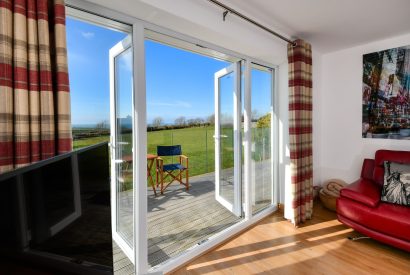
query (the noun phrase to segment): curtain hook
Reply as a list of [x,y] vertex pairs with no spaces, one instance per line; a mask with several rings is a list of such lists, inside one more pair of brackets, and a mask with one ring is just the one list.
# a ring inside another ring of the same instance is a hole
[[226,19],[226,17],[229,12],[228,10],[227,10],[223,12],[223,21],[227,20]]

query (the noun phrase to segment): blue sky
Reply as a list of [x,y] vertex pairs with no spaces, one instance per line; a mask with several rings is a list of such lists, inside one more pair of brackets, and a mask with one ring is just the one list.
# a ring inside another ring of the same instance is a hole
[[67,21],[67,36],[68,58],[71,97],[72,117],[72,124],[94,124],[104,120],[109,120],[109,49],[126,37],[126,34],[110,30],[90,24],[68,18]]
[[214,73],[229,65],[229,63],[189,52],[160,44],[155,42],[146,41],[146,58],[147,118],[149,123],[156,116],[160,116],[164,118],[165,122],[172,123],[178,116],[185,116],[187,119],[199,117],[205,118],[214,113]]
[[[214,73],[229,65],[229,63],[150,41],[145,41],[146,61],[147,113],[147,122],[151,123],[154,117],[162,117],[165,123],[173,123],[176,117],[183,116],[188,119],[198,117],[205,118],[214,113]],[[68,18],[67,23],[67,37],[72,113],[72,121],[73,125],[86,124],[95,124],[104,120],[109,121],[109,49],[126,37],[126,34]],[[124,55],[120,61],[121,77],[119,82],[121,87],[119,100],[121,118],[131,113],[131,69],[130,65],[131,55]],[[252,94],[259,95],[253,99],[253,108],[258,109],[261,115],[269,111],[269,105],[266,99],[270,89],[267,73],[253,72]]]

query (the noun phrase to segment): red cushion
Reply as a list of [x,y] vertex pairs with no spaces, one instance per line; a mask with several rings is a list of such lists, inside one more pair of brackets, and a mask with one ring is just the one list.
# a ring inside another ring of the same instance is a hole
[[372,181],[365,179],[360,179],[355,182],[347,186],[340,191],[340,196],[345,197],[371,207],[376,207],[379,203],[381,195],[381,190],[379,186]]
[[375,166],[373,174],[373,178],[375,182],[379,184],[381,186],[383,185],[384,177],[384,161],[391,161],[399,163],[410,163],[410,151],[402,151],[382,150],[377,150],[375,156]]
[[364,159],[362,167],[361,176],[361,178],[371,180],[373,180],[374,165],[375,163],[374,159]]
[[337,213],[366,227],[374,230],[403,240],[410,241],[410,219],[408,218],[410,215],[410,207],[393,204],[384,203],[380,203],[376,208],[372,208],[344,197],[340,197],[337,202]]

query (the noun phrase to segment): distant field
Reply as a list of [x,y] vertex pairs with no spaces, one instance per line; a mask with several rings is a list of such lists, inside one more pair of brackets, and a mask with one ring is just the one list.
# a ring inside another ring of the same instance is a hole
[[[193,127],[189,128],[156,131],[148,132],[147,137],[148,148],[147,153],[156,154],[156,149],[158,145],[181,145],[183,154],[189,157],[189,170],[190,175],[197,175],[214,171],[215,167],[214,160],[215,153],[214,144],[214,127]],[[74,140],[73,145],[74,149],[78,149],[84,147],[100,142],[109,141],[109,135],[94,137],[84,139]],[[233,163],[232,148],[228,148],[224,154],[223,163],[223,168],[232,167]],[[223,139],[224,147],[231,147],[233,143],[232,140],[232,135],[225,131],[228,138]],[[131,142],[131,134],[125,134],[122,141]],[[129,155],[131,146],[128,148],[124,148],[125,153]],[[172,161],[172,159],[163,158],[166,161]]]
[[[214,133],[214,126],[206,126],[204,127],[197,127],[178,129],[156,131],[148,132],[147,137],[148,148],[147,153],[156,154],[156,149],[158,145],[181,145],[183,154],[189,157],[189,174],[192,176],[215,171],[215,141],[213,137]],[[232,128],[223,129],[221,134],[226,137],[221,138],[221,147],[223,148],[221,156],[222,162],[222,168],[228,168],[233,167],[233,143]],[[87,146],[100,142],[109,141],[109,135],[105,135],[84,139],[74,140],[73,145],[75,149],[81,148]],[[123,135],[122,140],[130,145],[124,145],[123,154],[131,154],[131,133]],[[254,136],[259,135],[266,135],[266,129],[254,129]],[[169,163],[178,159],[163,158]],[[262,146],[256,146],[256,148],[262,148]],[[260,154],[257,149],[255,153]]]
[[[214,156],[215,158],[214,139],[213,137],[214,133],[214,127],[192,127],[194,128],[189,128],[148,132],[147,140],[148,146],[148,153],[156,154],[156,149],[158,145],[181,145],[183,154],[189,157],[189,171],[190,175],[197,175],[215,171]],[[232,166],[234,162],[226,163],[226,165]],[[170,162],[170,159],[164,158],[164,160]],[[173,160],[177,162],[177,159]]]
[[102,142],[109,141],[110,138],[109,135],[105,135],[103,136],[93,137],[84,139],[76,140],[73,141],[73,149],[77,149],[92,145],[98,143]]

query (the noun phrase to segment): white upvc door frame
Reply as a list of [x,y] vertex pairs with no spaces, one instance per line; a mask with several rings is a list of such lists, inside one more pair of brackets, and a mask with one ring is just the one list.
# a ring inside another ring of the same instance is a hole
[[244,64],[244,129],[244,189],[245,192],[244,197],[244,213],[246,219],[252,219],[252,200],[253,192],[251,184],[252,182],[252,171],[251,167],[252,161],[252,120],[251,88],[251,62],[249,58],[243,62]]
[[[128,35],[126,38],[118,43],[109,50],[109,66],[110,88],[110,127],[111,171],[111,213],[112,235],[113,239],[132,262],[134,260],[135,246],[131,247],[118,232],[117,223],[118,214],[117,216],[118,197],[117,191],[118,193],[117,178],[119,177],[117,169],[117,165],[123,161],[121,160],[117,160],[117,130],[118,132],[117,123],[117,97],[118,93],[117,88],[117,73],[116,58],[123,53],[132,47],[131,39]],[[135,202],[134,197],[133,199],[133,205]]]
[[249,190],[244,195],[245,199],[244,207],[245,217],[251,218],[253,214],[252,207],[255,187],[252,183],[252,180],[255,176],[252,167],[252,117],[252,68],[260,68],[269,73],[271,77],[271,97],[268,98],[271,102],[269,111],[271,116],[271,148],[272,166],[271,182],[272,186],[271,199],[272,205],[277,205],[280,198],[278,179],[279,153],[279,143],[278,134],[279,132],[277,111],[278,93],[276,92],[278,89],[277,73],[277,68],[266,64],[262,64],[258,61],[247,59],[244,63],[244,141],[244,178],[245,190]]
[[133,24],[133,40],[134,50],[133,54],[134,78],[134,96],[133,105],[135,134],[133,136],[133,141],[135,145],[134,156],[134,178],[137,183],[134,189],[134,198],[138,203],[134,203],[134,214],[135,212],[134,226],[135,246],[139,248],[135,251],[135,274],[149,274],[148,255],[147,208],[148,201],[147,184],[147,160],[146,156],[147,152],[147,141],[146,102],[145,55],[145,29],[143,25],[137,22]]
[[[146,131],[139,131],[135,129],[146,129],[146,98],[145,75],[145,53],[144,40],[146,36],[146,30],[160,33],[200,47],[209,49],[223,54],[237,60],[243,60],[245,69],[244,73],[245,93],[245,126],[243,143],[245,147],[245,174],[250,161],[250,155],[247,151],[251,143],[250,136],[251,116],[250,103],[247,103],[250,98],[250,68],[251,62],[275,69],[275,76],[278,66],[263,61],[213,44],[145,21],[85,0],[66,0],[67,14],[82,20],[97,24],[101,24],[113,29],[118,29],[124,31],[131,29],[132,33],[133,55],[133,81],[134,95],[133,99],[134,117],[133,121],[134,133],[133,142],[134,146],[133,155],[134,159],[133,166],[134,180],[143,184],[136,184],[134,190],[134,245],[135,249],[134,258],[134,272],[139,275],[150,274],[163,274],[173,270],[220,244],[224,241],[269,215],[277,210],[276,203],[252,216],[250,203],[251,193],[249,175],[245,176],[244,183],[245,201],[245,216],[243,220],[216,234],[207,241],[189,249],[184,253],[161,264],[152,268],[148,267],[147,205],[146,170],[146,157],[147,135]],[[275,83],[275,96],[277,96],[277,83]],[[278,178],[276,173],[275,182],[278,186]],[[96,16],[101,18],[94,20]],[[277,113],[277,105],[274,112]]]
[[[215,141],[215,199],[232,213],[238,217],[242,216],[241,201],[242,188],[241,183],[241,102],[241,92],[240,81],[241,77],[240,70],[240,60],[223,69],[215,73],[214,78],[215,106],[215,133],[214,137]],[[221,134],[221,106],[220,101],[221,97],[220,80],[223,77],[232,73],[234,83],[233,86],[232,96],[233,100],[233,130],[234,152],[234,171],[233,202],[230,202],[220,195],[221,185],[220,179],[222,167],[220,151],[221,153],[221,139],[226,137]]]
[[278,69],[270,67],[272,77],[271,80],[271,87],[272,95],[271,110],[272,114],[271,121],[271,139],[272,144],[271,149],[271,153],[273,169],[272,178],[272,205],[278,206],[280,199],[280,195],[279,172],[279,126],[278,107],[279,108],[278,104],[279,100],[278,87]]

